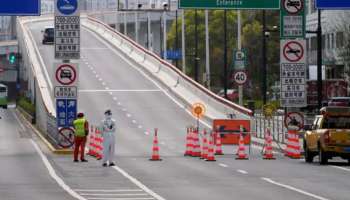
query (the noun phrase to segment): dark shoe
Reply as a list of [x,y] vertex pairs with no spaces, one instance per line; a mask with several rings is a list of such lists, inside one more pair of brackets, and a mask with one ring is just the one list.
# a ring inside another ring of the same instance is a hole
[[81,162],[88,162],[88,160],[84,159],[82,159]]
[[103,167],[107,167],[107,163],[103,163],[102,167],[103,165]]
[[112,162],[108,165],[111,166],[115,166],[115,164],[116,163]]
[[78,160],[74,160],[73,162],[80,162]]

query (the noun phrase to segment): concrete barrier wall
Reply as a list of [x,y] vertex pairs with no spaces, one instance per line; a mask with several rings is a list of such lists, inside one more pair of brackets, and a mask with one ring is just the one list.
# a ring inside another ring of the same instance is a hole
[[[227,119],[229,114],[233,114],[237,119],[252,119],[252,111],[224,99],[213,93],[184,74],[174,66],[158,57],[157,55],[149,51],[122,34],[111,28],[106,24],[92,17],[88,17],[86,20],[82,20],[82,25],[91,31],[96,33],[110,43],[118,50],[125,55],[128,59],[133,60],[136,65],[158,80],[164,86],[168,89],[171,94],[182,100],[187,108],[190,108],[193,103],[200,102],[206,105],[206,119],[210,122],[214,119]],[[252,123],[254,127],[256,126]]]

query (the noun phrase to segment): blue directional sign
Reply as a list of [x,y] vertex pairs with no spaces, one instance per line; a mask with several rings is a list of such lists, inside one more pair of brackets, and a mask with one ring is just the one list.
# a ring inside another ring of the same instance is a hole
[[182,58],[182,54],[181,50],[167,50],[166,52],[163,52],[163,58],[165,57],[165,53],[166,53],[166,58],[170,60],[177,60]]
[[75,99],[56,99],[57,125],[59,127],[69,127],[73,126],[73,122],[76,118],[77,110],[77,100]]
[[341,10],[350,9],[350,1],[348,0],[316,0],[316,7],[317,9],[334,10]]
[[1,16],[29,16],[40,15],[41,9],[41,0],[1,0],[0,13]]
[[63,15],[71,15],[75,13],[77,11],[78,7],[78,0],[57,0],[57,4],[56,6],[58,11]]

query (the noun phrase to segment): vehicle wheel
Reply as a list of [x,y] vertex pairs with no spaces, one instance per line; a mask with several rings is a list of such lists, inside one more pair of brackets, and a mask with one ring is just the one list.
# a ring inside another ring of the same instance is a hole
[[7,109],[9,107],[6,105],[5,104],[4,109]]
[[319,149],[319,161],[320,165],[326,165],[328,163],[328,159],[327,155],[320,146]]
[[312,163],[313,161],[314,155],[309,149],[306,145],[305,143],[304,145],[304,152],[305,150],[304,154],[305,160],[307,163]]

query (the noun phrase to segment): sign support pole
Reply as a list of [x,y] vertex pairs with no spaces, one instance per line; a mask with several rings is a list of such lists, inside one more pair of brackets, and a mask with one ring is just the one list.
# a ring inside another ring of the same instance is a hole
[[182,10],[182,31],[181,29],[182,33],[182,71],[185,75],[186,73],[186,57],[185,53],[186,55],[185,46],[185,10]]
[[[241,51],[242,47],[241,34],[241,12],[239,9],[237,12],[237,18],[238,16],[237,23],[238,28],[237,26],[238,33],[237,35],[238,37],[237,36],[238,44],[238,51]],[[239,97],[239,105],[243,106],[243,85],[239,85],[238,87]]]
[[205,28],[206,44],[206,79],[207,87],[210,91],[211,80],[210,69],[210,61],[209,44],[209,21],[209,15],[208,10],[205,10]]
[[321,16],[321,11],[319,8],[318,13],[318,18],[317,37],[317,90],[318,104],[318,108],[321,109],[322,105],[322,58],[322,35]]

